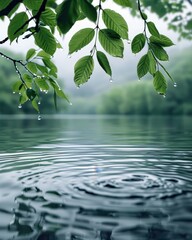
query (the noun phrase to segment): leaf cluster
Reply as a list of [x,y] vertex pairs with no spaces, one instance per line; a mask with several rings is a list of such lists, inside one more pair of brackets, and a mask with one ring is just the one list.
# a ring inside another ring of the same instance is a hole
[[[12,59],[11,57],[6,56],[0,52],[1,56],[5,57],[12,62],[18,75],[19,80],[13,85],[13,91],[20,93],[20,105],[30,100],[34,108],[39,112],[39,107],[37,103],[40,97],[41,92],[46,92],[53,88],[55,107],[57,104],[56,96],[63,98],[69,102],[67,96],[60,88],[57,82],[57,68],[52,59],[57,49],[62,47],[56,38],[56,33],[63,35],[67,34],[77,21],[87,19],[93,23],[93,27],[85,27],[76,32],[69,41],[69,55],[73,54],[88,45],[90,46],[90,52],[78,60],[74,67],[74,82],[78,87],[88,81],[94,70],[95,60],[109,77],[112,78],[112,70],[107,56],[123,58],[124,54],[124,43],[129,40],[128,29],[129,31],[128,23],[120,13],[109,8],[103,8],[103,3],[107,0],[97,0],[97,2],[92,0],[64,0],[59,4],[54,0],[13,0],[5,0],[0,2],[0,17],[3,21],[4,17],[8,17],[9,21],[7,32],[7,37],[0,42],[2,44],[7,41],[13,42],[14,41],[18,42],[20,38],[26,39],[32,37],[38,49],[29,49],[27,53],[24,61]],[[148,73],[152,75],[155,89],[159,94],[165,94],[167,86],[167,82],[162,70],[171,78],[171,77],[161,62],[168,61],[169,57],[165,49],[173,45],[172,41],[166,36],[159,33],[158,29],[153,22],[147,20],[147,16],[141,9],[141,2],[146,5],[146,1],[142,0],[138,0],[137,4],[130,0],[110,0],[122,7],[127,8],[134,12],[137,8],[141,18],[144,22],[144,28],[143,32],[136,35],[131,44],[132,53],[138,53],[147,46],[147,53],[141,57],[137,67],[138,78],[141,78]],[[20,8],[21,4],[26,10]]]

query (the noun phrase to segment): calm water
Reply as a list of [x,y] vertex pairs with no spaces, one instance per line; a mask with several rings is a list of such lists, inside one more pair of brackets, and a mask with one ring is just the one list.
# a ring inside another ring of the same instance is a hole
[[0,119],[0,240],[126,240],[192,240],[192,118],[171,118],[103,117],[92,118],[88,117],[72,117],[49,119],[45,117],[41,122],[34,119]]

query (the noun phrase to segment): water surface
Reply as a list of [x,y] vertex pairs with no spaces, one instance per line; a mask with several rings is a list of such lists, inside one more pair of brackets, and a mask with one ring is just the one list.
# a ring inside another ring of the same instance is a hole
[[41,122],[34,119],[6,118],[0,118],[0,232],[0,240],[88,240],[192,240],[192,119],[185,117],[164,118],[160,117],[81,117],[74,116],[49,118],[45,116]]

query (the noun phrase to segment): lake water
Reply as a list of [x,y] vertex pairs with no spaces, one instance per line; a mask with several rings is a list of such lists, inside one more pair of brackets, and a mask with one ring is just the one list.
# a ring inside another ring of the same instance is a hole
[[104,117],[74,116],[49,118],[45,116],[42,120],[13,118],[14,117],[0,119],[0,240],[126,240],[192,240],[192,118],[184,117],[165,118],[161,117]]

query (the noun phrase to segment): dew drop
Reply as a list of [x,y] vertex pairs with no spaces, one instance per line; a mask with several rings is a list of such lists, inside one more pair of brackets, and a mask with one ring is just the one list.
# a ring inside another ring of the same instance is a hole
[[177,83],[174,83],[174,87],[177,87]]
[[109,80],[110,83],[114,82],[113,81],[112,76]]
[[38,114],[38,121],[40,121],[42,119],[40,114],[39,116]]
[[42,102],[38,101],[38,105],[42,104],[40,103]]
[[163,95],[163,98],[166,98],[166,95]]
[[68,104],[72,106],[73,105],[71,101],[70,103]]
[[22,107],[21,103],[20,105],[19,103],[18,108],[21,109]]
[[17,93],[13,91],[13,94]]

